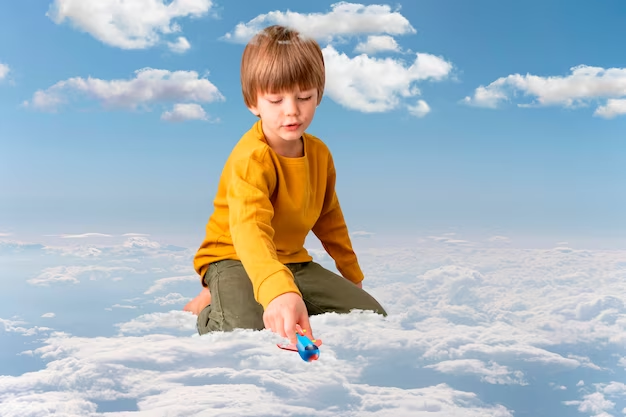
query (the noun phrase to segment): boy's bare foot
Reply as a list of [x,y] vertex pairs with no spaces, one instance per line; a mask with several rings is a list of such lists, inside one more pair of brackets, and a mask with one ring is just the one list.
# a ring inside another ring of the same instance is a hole
[[205,287],[203,287],[202,291],[193,299],[186,304],[183,309],[185,311],[190,311],[195,315],[199,315],[202,310],[211,303],[211,295],[209,289]]

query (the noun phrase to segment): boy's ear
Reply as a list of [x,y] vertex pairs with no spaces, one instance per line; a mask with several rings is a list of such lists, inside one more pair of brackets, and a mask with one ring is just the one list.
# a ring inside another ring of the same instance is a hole
[[258,117],[260,114],[256,106],[252,106],[250,107],[247,108],[251,111],[251,113]]

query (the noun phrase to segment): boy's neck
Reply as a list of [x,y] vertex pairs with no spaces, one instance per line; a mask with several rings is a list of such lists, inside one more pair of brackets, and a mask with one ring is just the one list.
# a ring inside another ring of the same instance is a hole
[[268,143],[269,145],[278,155],[289,158],[298,158],[304,156],[304,141],[301,136],[299,140],[291,144],[287,143],[286,145],[291,145],[287,146],[279,147],[274,144]]

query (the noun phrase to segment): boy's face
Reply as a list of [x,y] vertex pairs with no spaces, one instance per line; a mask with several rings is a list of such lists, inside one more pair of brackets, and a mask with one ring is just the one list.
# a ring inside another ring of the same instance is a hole
[[262,122],[263,131],[270,145],[282,148],[288,147],[298,141],[313,119],[317,105],[317,90],[316,88],[304,91],[296,90],[274,94],[272,93],[258,93],[256,106],[250,107],[250,111],[261,118]]

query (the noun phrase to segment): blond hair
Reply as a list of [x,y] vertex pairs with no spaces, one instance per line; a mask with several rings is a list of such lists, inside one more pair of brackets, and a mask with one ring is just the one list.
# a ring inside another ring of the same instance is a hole
[[305,37],[295,30],[284,26],[274,25],[264,29],[251,39],[244,49],[241,65],[241,81],[244,100],[247,107],[256,107],[257,93],[279,93],[297,88],[301,90],[317,89],[318,95],[318,105],[322,98],[325,84],[325,69],[323,55],[319,45],[315,40]]

